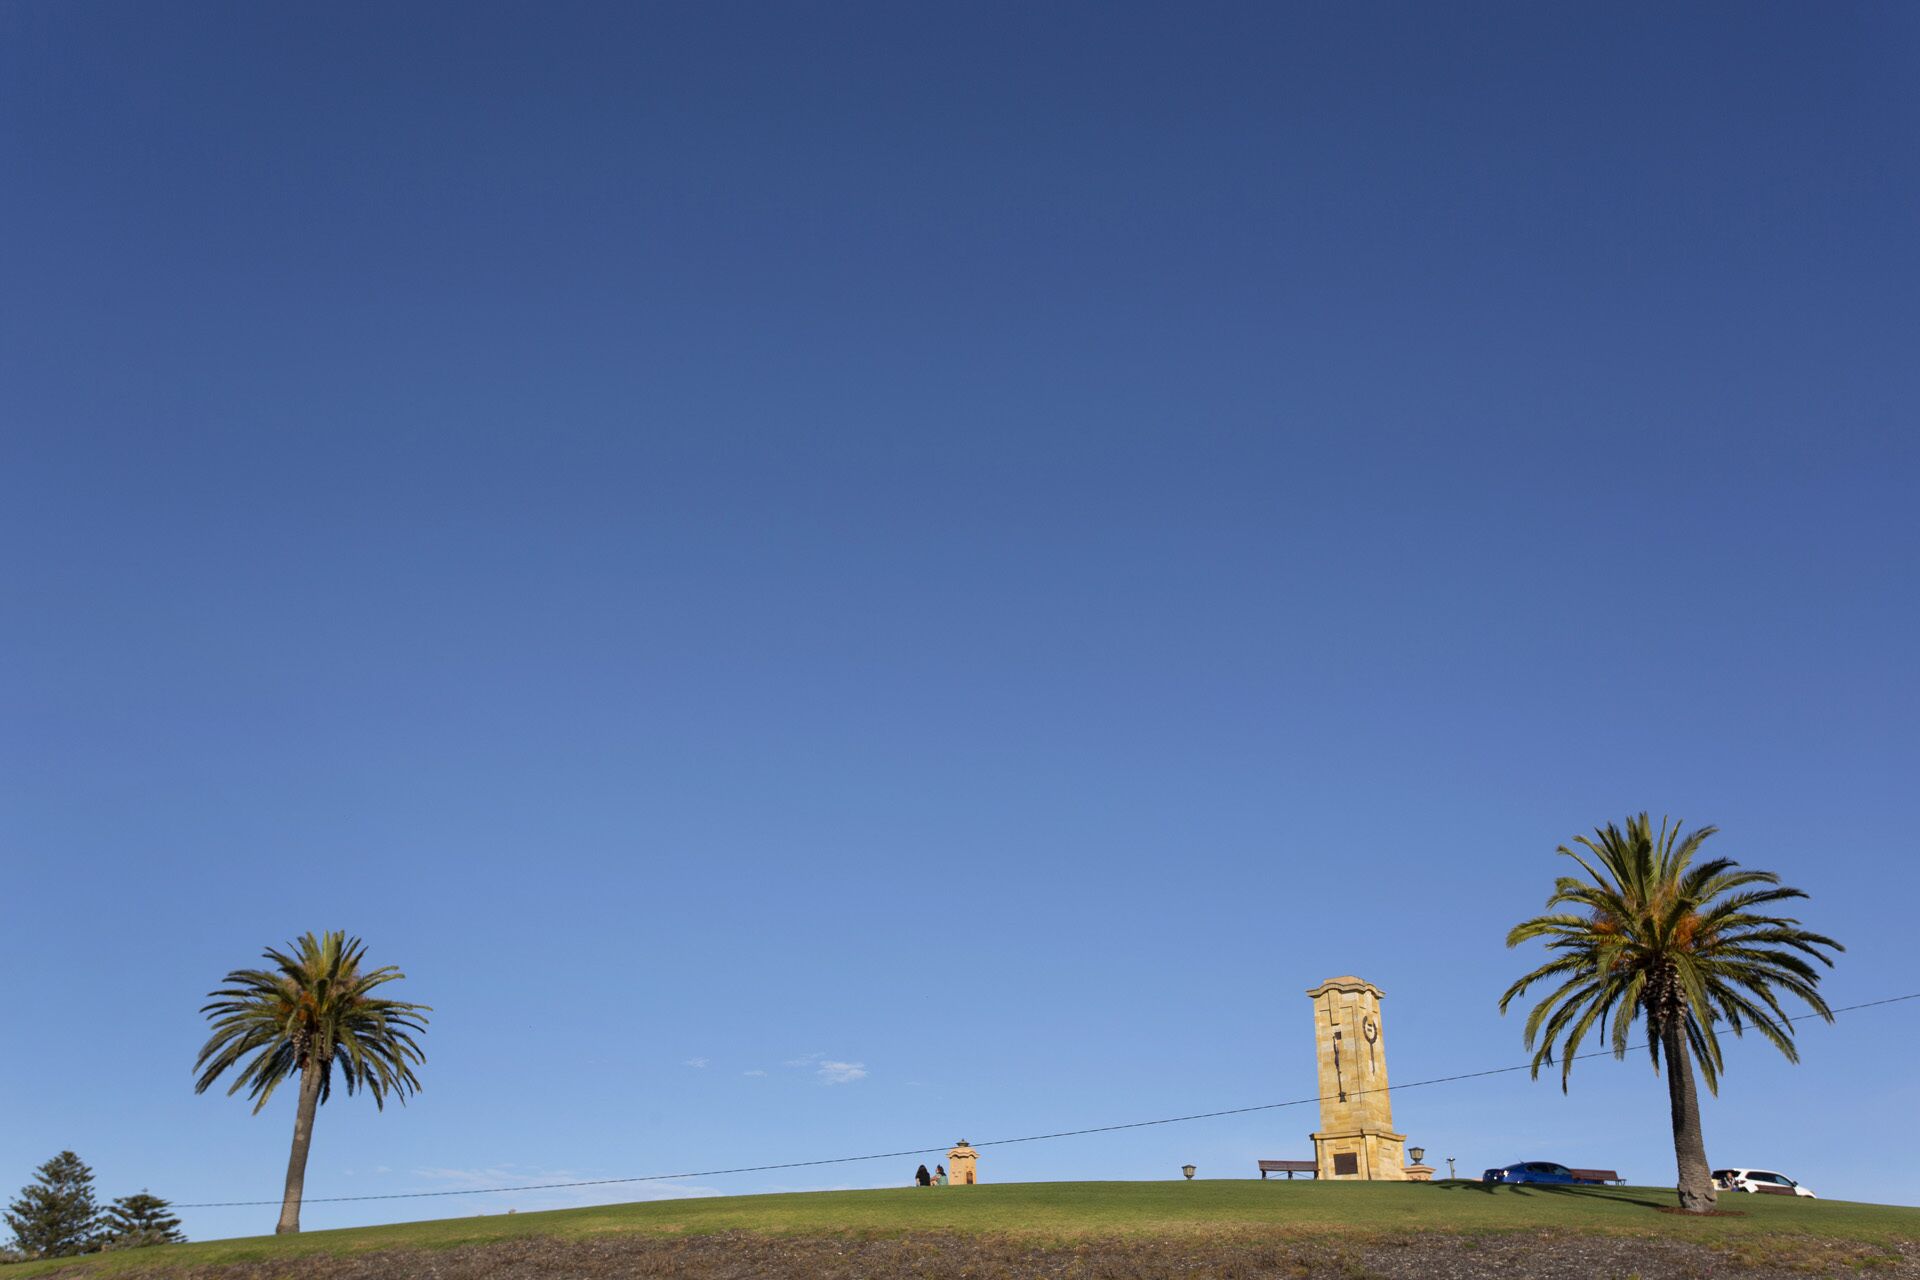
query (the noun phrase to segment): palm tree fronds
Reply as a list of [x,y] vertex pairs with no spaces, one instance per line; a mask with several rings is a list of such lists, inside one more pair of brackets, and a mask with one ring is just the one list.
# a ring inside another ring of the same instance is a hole
[[430,1007],[370,995],[376,988],[405,977],[395,966],[363,969],[364,943],[339,931],[298,937],[283,950],[270,947],[263,954],[271,968],[232,970],[201,1011],[212,1020],[212,1033],[195,1060],[195,1092],[204,1092],[245,1060],[230,1082],[228,1094],[245,1093],[260,1111],[282,1083],[313,1068],[319,1072],[322,1101],[329,1096],[336,1070],[349,1095],[364,1088],[381,1108],[389,1095],[403,1101],[420,1087],[411,1067],[426,1060],[414,1036],[425,1031]]
[[1552,981],[1554,989],[1530,1009],[1522,1036],[1529,1049],[1536,1049],[1534,1070],[1559,1058],[1564,1089],[1580,1046],[1595,1027],[1603,1027],[1616,1057],[1626,1054],[1634,1025],[1645,1020],[1652,1063],[1661,1065],[1664,1033],[1671,1026],[1715,1089],[1724,1064],[1718,1033],[1722,1023],[1739,1035],[1752,1027],[1790,1059],[1795,1057],[1791,1019],[1779,1002],[1782,995],[1798,999],[1825,1018],[1832,1016],[1817,991],[1821,967],[1830,968],[1842,945],[1768,909],[1807,895],[1770,872],[1740,866],[1733,858],[1702,855],[1718,828],[1663,818],[1657,827],[1645,811],[1556,848],[1585,875],[1556,877],[1546,913],[1512,927],[1506,945],[1543,941],[1551,958],[1510,985],[1498,1001],[1502,1013],[1537,984]]

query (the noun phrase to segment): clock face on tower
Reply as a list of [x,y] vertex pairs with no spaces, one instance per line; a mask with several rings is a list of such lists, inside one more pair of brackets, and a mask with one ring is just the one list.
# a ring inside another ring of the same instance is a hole
[[1379,1031],[1378,1026],[1370,1015],[1363,1019],[1362,1032],[1364,1037],[1370,1044],[1377,1042]]

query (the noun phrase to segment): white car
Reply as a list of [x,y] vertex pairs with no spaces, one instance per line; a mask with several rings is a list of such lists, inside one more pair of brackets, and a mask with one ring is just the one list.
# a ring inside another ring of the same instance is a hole
[[1713,1171],[1712,1176],[1717,1186],[1723,1190],[1765,1194],[1790,1195],[1808,1198],[1817,1198],[1811,1190],[1779,1173],[1758,1169],[1733,1168]]

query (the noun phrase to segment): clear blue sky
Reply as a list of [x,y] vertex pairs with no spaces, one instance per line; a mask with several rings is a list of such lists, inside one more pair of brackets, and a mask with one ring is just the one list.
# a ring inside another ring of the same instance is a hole
[[[1,1190],[65,1146],[92,1161],[107,1195],[145,1187],[180,1201],[278,1196],[292,1113],[190,1092],[204,992],[300,930],[354,930],[435,1009],[423,1095],[402,1110],[337,1097],[320,1119],[308,1188],[315,1197],[660,1172],[992,1138],[1300,1097],[1314,1089],[1307,986],[1352,971],[1382,986],[1391,1072],[1401,1081],[1524,1061],[1520,1025],[1494,1002],[1532,957],[1504,951],[1504,929],[1543,903],[1563,839],[1641,807],[1723,826],[1717,848],[1812,891],[1804,918],[1850,947],[1826,989],[1835,1004],[1920,990],[1912,936],[1920,376],[1920,17],[1908,6],[1029,6],[15,4],[0,8],[0,627]],[[1705,1124],[1714,1160],[1781,1166],[1826,1194],[1918,1203],[1920,1002],[1807,1029],[1799,1068],[1743,1041]],[[1414,1142],[1467,1168],[1543,1156],[1672,1181],[1664,1085],[1642,1060],[1583,1063],[1570,1096],[1519,1075],[1403,1093],[1394,1114]],[[1256,1157],[1308,1154],[1304,1109],[986,1152],[988,1180],[1247,1175]],[[308,1207],[309,1227],[664,1193]],[[719,1192],[900,1182],[912,1160],[694,1183]],[[273,1209],[189,1212],[199,1236],[269,1230]]]

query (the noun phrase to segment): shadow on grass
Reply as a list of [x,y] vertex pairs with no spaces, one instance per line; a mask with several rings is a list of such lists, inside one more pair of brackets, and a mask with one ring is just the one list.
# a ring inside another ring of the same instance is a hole
[[1491,1195],[1502,1189],[1518,1192],[1519,1187],[1487,1182],[1475,1179],[1440,1179],[1430,1183],[1433,1188],[1445,1191],[1478,1191]]
[[1670,1202],[1654,1199],[1641,1189],[1605,1186],[1540,1183],[1489,1183],[1476,1180],[1457,1179],[1436,1181],[1432,1185],[1437,1189],[1447,1191],[1477,1191],[1489,1195],[1505,1193],[1523,1197],[1537,1195],[1561,1196],[1590,1201],[1603,1201],[1656,1209],[1670,1208]]

